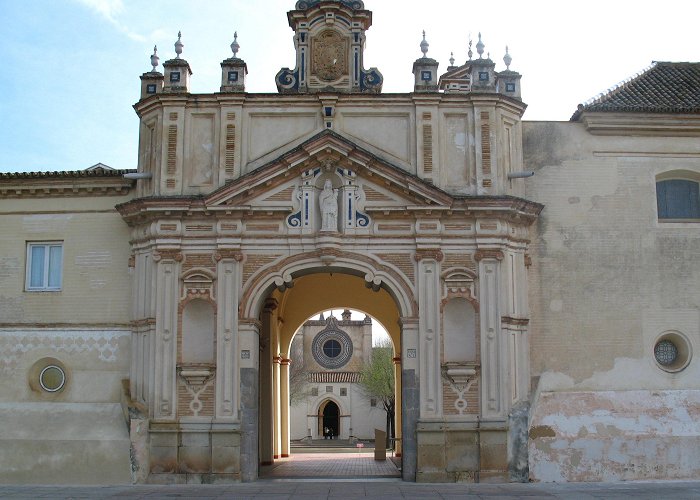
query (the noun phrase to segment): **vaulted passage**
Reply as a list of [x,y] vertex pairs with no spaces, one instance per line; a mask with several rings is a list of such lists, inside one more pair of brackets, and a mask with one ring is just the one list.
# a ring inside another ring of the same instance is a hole
[[[394,300],[385,289],[379,288],[375,291],[365,285],[365,280],[334,267],[293,278],[292,286],[280,291],[278,287],[271,291],[264,303],[261,325],[259,449],[261,477],[398,477],[400,473],[401,441],[401,380],[399,311]],[[396,448],[387,461],[375,461],[373,452],[375,429],[385,430],[387,419],[384,407],[362,390],[358,382],[363,369],[372,358],[372,326],[374,321],[385,326],[391,341],[387,340],[389,377],[395,381],[393,394],[396,424]],[[364,312],[358,316],[352,319],[350,309]]]

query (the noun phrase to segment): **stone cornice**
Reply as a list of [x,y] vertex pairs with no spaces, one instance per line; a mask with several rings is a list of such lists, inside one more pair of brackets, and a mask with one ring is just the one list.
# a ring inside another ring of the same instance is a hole
[[[532,225],[545,206],[525,199],[509,196],[471,196],[453,198],[444,206],[421,206],[393,207],[385,209],[378,207],[368,210],[375,217],[383,219],[401,218],[422,219],[428,214],[437,220],[453,221],[460,217],[472,220],[476,218],[487,218],[507,220],[519,224]],[[225,206],[209,206],[202,195],[190,196],[154,197],[136,199],[117,205],[116,209],[128,223],[137,223],[161,218],[214,217],[241,217],[249,220],[258,217],[269,218],[272,214],[280,212],[288,213],[288,209],[281,207]]]
[[401,93],[357,94],[337,92],[326,92],[319,94],[242,93],[234,94],[217,92],[205,94],[190,94],[186,93],[170,94],[164,93],[152,95],[137,102],[132,106],[140,117],[153,110],[169,106],[192,107],[246,106],[275,107],[286,104],[307,105],[320,108],[322,98],[326,98],[330,95],[337,99],[336,105],[340,107],[345,106],[418,106],[431,105],[485,107],[495,106],[507,109],[521,117],[527,107],[524,103],[516,99],[497,93]]
[[584,124],[588,132],[595,135],[629,135],[682,137],[687,136],[700,136],[700,114],[633,113],[597,112],[583,111],[578,120]]
[[7,198],[57,197],[66,196],[73,197],[78,196],[123,196],[128,194],[133,187],[135,181],[123,178],[124,174],[136,172],[133,170],[89,170],[85,171],[36,172],[16,173],[0,173],[0,197]]

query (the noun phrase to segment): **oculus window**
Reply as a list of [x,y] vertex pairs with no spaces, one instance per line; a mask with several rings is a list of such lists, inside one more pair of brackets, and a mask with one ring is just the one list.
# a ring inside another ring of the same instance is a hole
[[311,351],[316,362],[322,367],[328,369],[336,369],[345,365],[351,358],[353,351],[353,344],[349,335],[344,331],[339,329],[337,320],[331,316],[328,320],[325,328],[318,333],[312,342]]
[[61,290],[62,282],[63,242],[42,242],[40,243],[27,243],[27,252],[26,291],[56,291]]
[[659,220],[663,220],[672,221],[677,220],[700,219],[700,182],[694,180],[682,179],[657,180],[656,188],[658,216]]

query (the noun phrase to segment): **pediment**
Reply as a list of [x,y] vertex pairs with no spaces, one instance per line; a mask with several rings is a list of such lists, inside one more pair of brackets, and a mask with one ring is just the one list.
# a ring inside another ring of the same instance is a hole
[[447,193],[364,149],[349,139],[331,131],[323,131],[266,164],[215,191],[205,198],[207,208],[226,207],[256,211],[292,211],[298,209],[311,192],[318,194],[329,180],[333,189],[341,191],[347,196],[353,193],[355,205],[363,211],[384,210],[412,210],[449,208],[453,198]]

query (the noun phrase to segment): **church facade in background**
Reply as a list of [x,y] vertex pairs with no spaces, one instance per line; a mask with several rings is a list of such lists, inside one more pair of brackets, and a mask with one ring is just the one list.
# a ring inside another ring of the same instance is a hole
[[317,318],[306,321],[296,334],[290,347],[290,437],[291,441],[308,442],[319,439],[338,439],[352,443],[362,440],[374,440],[375,429],[386,430],[386,413],[380,402],[363,388],[360,382],[363,371],[372,361],[372,319],[368,316],[360,320],[352,320],[350,310],[344,310],[338,319],[332,313],[327,319],[322,314]]
[[[364,42],[373,17],[360,0],[300,0],[288,14],[297,60],[275,76],[278,94],[246,93],[247,66],[232,43],[233,57],[222,61],[219,93],[190,94],[191,70],[179,36],[173,57],[140,77],[138,169],[118,171],[99,164],[81,172],[0,173],[0,216],[5,235],[0,245],[0,482],[80,483],[254,481],[261,465],[288,455],[297,431],[290,399],[290,363],[295,331],[319,312],[334,308],[360,310],[386,326],[395,353],[397,449],[405,481],[585,481],[697,477],[700,470],[700,286],[700,63],[657,63],[595,100],[579,106],[569,122],[524,122],[520,80],[506,51],[503,70],[486,55],[481,36],[465,62],[439,71],[424,39],[413,67],[414,92],[383,95],[381,71],[363,66]],[[313,406],[302,431],[316,439],[325,407]],[[343,424],[341,386],[319,381],[317,389],[330,387],[339,410],[338,434],[351,436]],[[335,344],[329,343],[325,361],[334,360]],[[342,347],[342,334],[327,334]]]

